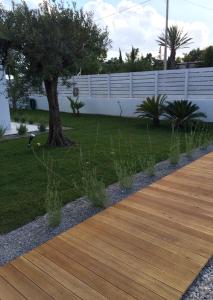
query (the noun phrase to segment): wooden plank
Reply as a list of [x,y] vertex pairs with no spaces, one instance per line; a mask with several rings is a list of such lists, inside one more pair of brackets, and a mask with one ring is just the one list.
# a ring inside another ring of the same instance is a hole
[[57,299],[66,300],[79,299],[81,299],[76,296],[70,291],[64,287],[51,277],[45,272],[44,272],[25,258],[24,257],[20,257],[11,263],[19,272],[23,273],[23,274],[37,285],[50,296]]
[[4,278],[0,276],[0,299],[3,300],[26,300],[26,298],[19,292],[7,282]]
[[44,256],[49,259],[53,262],[57,264],[57,265],[73,275],[78,278],[92,288],[101,294],[106,296],[107,298],[114,299],[133,299],[131,296],[121,290],[120,290],[110,283],[99,276],[95,273],[86,268],[80,263],[82,261],[76,261],[69,256],[66,255],[47,244],[45,244],[37,248],[37,251]]
[[76,277],[69,273],[63,268],[60,267],[42,255],[37,251],[32,251],[32,252],[25,254],[24,257],[34,264],[53,278],[66,288],[71,291],[80,298],[83,299],[92,299],[90,300],[97,299],[107,299],[99,293],[94,290],[87,285]]
[[137,299],[141,299],[142,295],[146,295],[149,294],[150,300],[152,297],[156,297],[156,295],[149,292],[149,290],[156,292],[157,295],[164,295],[165,299],[176,299],[180,292],[177,291],[170,288],[166,285],[164,285],[143,274],[143,276],[139,276],[134,273],[132,269],[127,266],[122,264],[111,256],[106,256],[100,251],[87,244],[81,245],[77,239],[68,238],[61,236],[58,238],[48,242],[52,247],[63,253],[67,256],[75,260],[79,261],[83,265],[92,271],[105,279],[118,288],[126,292],[127,294],[132,296]]
[[49,296],[49,295],[39,288],[39,287],[26,277],[14,267],[10,264],[8,264],[0,269],[0,275],[16,290],[26,298],[30,300],[40,299],[41,300],[49,300],[53,298]]

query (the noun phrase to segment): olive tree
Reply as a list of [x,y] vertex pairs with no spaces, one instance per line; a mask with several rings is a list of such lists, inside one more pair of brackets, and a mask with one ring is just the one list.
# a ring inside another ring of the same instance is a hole
[[107,30],[97,26],[93,20],[93,15],[89,12],[85,12],[81,9],[77,9],[75,5],[69,6],[68,4],[64,5],[63,2],[50,1],[44,0],[37,9],[30,9],[25,1],[18,3],[13,3],[12,9],[8,11],[1,9],[0,34],[0,50],[5,66],[10,64],[7,54],[13,51],[18,53],[19,61],[17,63],[21,71],[21,76],[26,78],[31,85],[37,87],[43,84],[49,105],[49,129],[48,144],[51,146],[69,146],[73,142],[65,138],[63,134],[59,110],[58,95],[57,91],[59,80],[67,79],[77,72],[87,64],[91,57],[95,60],[102,60],[105,56],[110,43]]

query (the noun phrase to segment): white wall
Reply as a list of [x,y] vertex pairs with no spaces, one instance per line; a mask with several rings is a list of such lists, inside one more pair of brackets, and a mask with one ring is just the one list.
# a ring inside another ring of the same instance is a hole
[[6,82],[2,67],[0,65],[0,126],[2,126],[7,129],[10,129],[10,115],[9,104],[8,100],[6,96]]
[[[205,112],[208,116],[207,121],[213,121],[213,68],[195,68],[193,69],[175,70],[148,72],[141,72],[92,75],[84,75],[73,79],[80,91],[79,99],[85,102],[85,106],[82,110],[83,113],[95,114],[120,115],[120,111],[119,102],[122,108],[122,116],[135,116],[136,105],[140,103],[148,96],[160,94],[166,94],[169,100],[185,99],[190,100],[199,105],[201,111]],[[72,88],[68,88],[59,84],[58,90],[60,110],[66,112],[70,112],[70,106],[66,96],[72,95]],[[49,110],[45,96],[34,96],[37,100],[37,105],[38,109]]]

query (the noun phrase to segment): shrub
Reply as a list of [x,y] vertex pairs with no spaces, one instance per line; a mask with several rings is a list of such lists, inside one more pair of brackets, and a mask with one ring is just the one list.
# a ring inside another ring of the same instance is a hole
[[159,126],[160,124],[160,118],[164,113],[164,103],[167,97],[165,96],[167,95],[158,95],[157,97],[153,96],[154,97],[147,97],[146,99],[142,104],[138,105],[135,113],[140,114],[137,116],[143,119],[151,119],[153,123],[154,126]]
[[180,139],[177,132],[176,134],[173,128],[172,133],[171,142],[169,154],[169,159],[171,164],[176,165],[178,163],[180,155]]
[[0,126],[0,137],[1,139],[4,135],[6,131],[6,128],[2,126]]
[[192,102],[187,100],[177,100],[173,102],[167,102],[167,106],[165,106],[165,113],[166,117],[172,121],[176,129],[177,128],[182,128],[183,126],[187,127],[187,126],[191,125],[202,118],[206,118],[206,116],[203,112],[199,112],[199,106],[195,104],[192,104]]
[[20,122],[24,124],[25,123],[27,122],[27,117],[24,115],[23,114],[20,118]]
[[34,124],[34,121],[33,120],[29,120],[29,124]]
[[188,158],[192,158],[193,151],[196,146],[195,145],[195,131],[191,131],[190,133],[186,133],[185,136],[185,151]]
[[197,146],[200,147],[200,148],[205,150],[211,143],[212,145],[212,138],[209,133],[207,127],[202,127],[200,130],[199,134],[198,132],[197,142]]
[[98,179],[96,169],[94,168],[90,169],[86,167],[84,167],[82,171],[82,180],[84,191],[86,195],[93,205],[97,207],[104,207],[106,203],[107,199],[105,187],[103,181]]
[[80,109],[84,107],[85,105],[85,103],[80,101],[78,101],[78,96],[76,99],[72,99],[72,97],[67,97],[67,98],[70,102],[71,109],[73,113],[73,115],[77,116],[78,118],[80,115]]
[[154,176],[155,174],[155,168],[156,160],[154,155],[150,155],[147,157],[146,164],[146,173],[150,176]]
[[54,162],[50,161],[47,166],[47,188],[46,192],[45,203],[46,211],[48,215],[48,222],[49,226],[54,227],[58,226],[60,224],[61,220],[61,210],[62,204],[60,195],[59,190],[59,182],[58,178],[57,178],[53,168],[53,163]]
[[13,118],[13,119],[15,122],[19,122],[20,120],[20,118],[16,113]]
[[115,172],[116,174],[121,188],[129,189],[132,187],[133,181],[134,168],[133,168],[132,164],[129,163],[122,160],[115,160],[114,162],[114,166]]
[[40,123],[38,126],[38,130],[41,132],[45,132],[46,130],[46,125],[44,123]]
[[21,125],[17,127],[17,128],[18,135],[22,136],[20,135],[25,135],[27,132],[27,128],[25,124],[19,124]]

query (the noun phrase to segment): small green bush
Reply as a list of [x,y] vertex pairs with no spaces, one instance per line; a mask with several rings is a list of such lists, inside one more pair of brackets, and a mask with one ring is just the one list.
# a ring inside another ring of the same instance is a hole
[[26,116],[22,116],[20,119],[20,122],[24,124],[25,122],[26,124],[27,120]]
[[14,115],[13,119],[15,122],[19,122],[20,121],[20,117],[18,115]]
[[176,134],[173,129],[172,133],[170,149],[169,154],[169,159],[171,164],[176,165],[178,163],[180,156],[180,139],[177,132]]
[[1,139],[4,135],[6,131],[6,128],[2,126],[0,126],[0,137]]
[[146,173],[150,176],[154,176],[155,174],[155,168],[156,160],[154,156],[155,155],[150,155],[147,157],[146,164]]
[[103,181],[98,179],[96,169],[94,168],[90,169],[86,167],[83,169],[82,176],[82,181],[85,193],[93,205],[93,206],[100,207],[104,207],[106,203],[107,199],[105,187]]
[[38,130],[41,132],[45,132],[46,130],[46,125],[44,123],[40,123],[38,126]]
[[51,159],[50,163],[48,160],[47,167],[47,187],[46,192],[45,203],[46,211],[48,215],[48,222],[49,226],[54,227],[58,226],[60,224],[62,215],[61,212],[62,203],[59,191],[59,186],[60,184],[58,178],[57,178],[53,168],[53,162]]
[[186,132],[185,137],[185,151],[188,158],[191,159],[193,154],[193,150],[194,150],[196,146],[195,143],[195,133],[196,132],[192,131],[191,132],[187,134]]
[[34,124],[34,121],[33,120],[29,120],[29,124]]
[[114,166],[115,172],[116,174],[121,188],[129,189],[132,187],[133,181],[134,168],[133,168],[132,164],[129,163],[122,160],[115,160],[114,162]]
[[19,124],[21,125],[17,127],[17,128],[18,135],[22,136],[20,135],[25,135],[27,132],[27,128],[25,124]]

